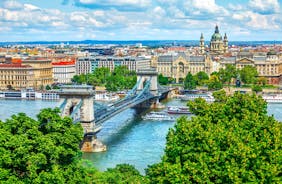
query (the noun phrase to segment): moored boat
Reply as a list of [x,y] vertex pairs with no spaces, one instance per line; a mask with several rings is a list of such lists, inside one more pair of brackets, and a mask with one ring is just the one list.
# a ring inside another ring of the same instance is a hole
[[191,114],[191,112],[190,112],[188,107],[182,106],[169,106],[167,109],[167,113],[172,114]]
[[163,112],[151,112],[149,113],[144,116],[142,116],[143,121],[144,120],[148,120],[161,121],[174,121],[175,119],[175,118],[168,115],[167,113]]
[[268,103],[282,103],[282,94],[274,94],[270,95],[262,95],[262,98]]
[[189,95],[185,95],[179,98],[183,101],[193,101],[197,98],[203,98],[205,101],[210,102],[214,102],[214,97],[210,94],[187,94]]

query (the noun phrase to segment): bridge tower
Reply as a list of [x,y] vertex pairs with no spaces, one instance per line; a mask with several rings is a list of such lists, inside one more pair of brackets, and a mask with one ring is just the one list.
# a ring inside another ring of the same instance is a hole
[[81,144],[81,150],[85,152],[92,152],[105,151],[106,147],[102,143],[98,141],[95,134],[99,131],[99,127],[95,127],[94,106],[94,102],[95,92],[92,86],[86,85],[66,85],[61,87],[61,89],[58,93],[60,96],[61,104],[60,108],[62,116],[70,116],[73,120],[74,124],[80,122],[83,128],[84,134],[84,138]]
[[138,70],[137,73],[137,81],[141,80],[140,81],[137,87],[137,91],[142,91],[145,85],[146,81],[150,81],[150,91],[153,95],[157,96],[158,94],[158,71],[157,73],[156,68],[148,68],[150,69],[146,69]]

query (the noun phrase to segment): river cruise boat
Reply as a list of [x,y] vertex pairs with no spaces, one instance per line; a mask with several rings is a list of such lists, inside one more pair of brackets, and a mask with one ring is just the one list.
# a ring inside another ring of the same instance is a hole
[[267,95],[262,95],[262,98],[268,103],[282,103],[282,94],[271,94]]
[[214,102],[214,97],[210,94],[187,94],[189,95],[184,95],[179,98],[183,101],[193,101],[197,98],[203,98],[205,101],[210,102]]
[[167,113],[172,114],[191,114],[191,112],[190,112],[188,107],[182,106],[169,106],[167,109]]
[[173,121],[176,119],[172,117],[167,114],[168,113],[162,112],[151,112],[149,113],[148,113],[144,116],[142,118],[143,120],[147,120],[160,121]]

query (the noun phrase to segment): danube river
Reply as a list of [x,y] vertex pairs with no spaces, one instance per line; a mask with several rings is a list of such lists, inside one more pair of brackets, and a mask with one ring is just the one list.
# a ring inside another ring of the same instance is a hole
[[[126,163],[134,165],[141,173],[144,173],[144,169],[149,165],[160,161],[165,145],[165,138],[169,128],[173,127],[175,122],[164,121],[164,122],[143,121],[141,117],[143,115],[136,114],[135,110],[131,109],[128,109],[105,122],[101,131],[98,135],[98,137],[102,142],[106,144],[108,149],[107,152],[99,153],[84,153],[83,158],[91,161],[98,169],[103,170],[107,168],[113,167],[117,164]],[[32,117],[36,117],[36,115],[40,109],[50,107],[52,108],[58,105],[58,102],[35,100],[37,101],[15,100],[0,100],[0,116],[3,121],[8,118],[13,114],[20,112],[23,112]],[[268,104],[268,113],[273,115],[277,120],[282,121],[282,104]],[[164,102],[167,106],[172,105],[184,105],[186,104],[178,100],[170,100],[172,101]]]

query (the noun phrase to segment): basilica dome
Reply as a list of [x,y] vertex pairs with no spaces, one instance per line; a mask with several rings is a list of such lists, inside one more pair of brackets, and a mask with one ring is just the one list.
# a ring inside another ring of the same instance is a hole
[[212,41],[218,41],[216,40],[221,41],[222,39],[222,37],[219,32],[218,26],[216,25],[214,34],[212,35],[211,40]]

